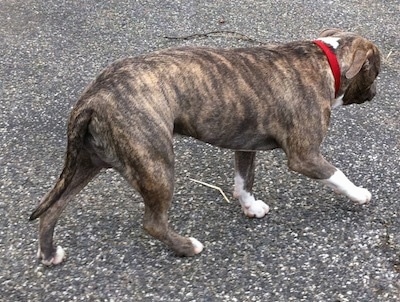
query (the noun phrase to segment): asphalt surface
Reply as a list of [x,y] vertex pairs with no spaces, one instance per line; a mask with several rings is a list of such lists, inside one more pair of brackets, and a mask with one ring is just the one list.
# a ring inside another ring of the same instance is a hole
[[[351,0],[313,1],[265,0],[247,1],[79,1],[1,0],[0,8],[0,301],[341,301],[400,301],[400,166],[400,75],[399,52],[400,5],[398,1]],[[141,227],[143,208],[140,198],[116,172],[108,171],[92,182],[66,209],[56,229],[55,242],[65,248],[68,258],[62,265],[50,269],[38,264],[35,257],[37,246],[37,223],[28,222],[29,214],[60,173],[65,146],[66,122],[69,110],[85,86],[102,68],[115,59],[179,45],[205,45],[229,47],[258,44],[228,35],[197,37],[187,40],[170,40],[163,36],[178,36],[222,30],[235,31],[259,41],[286,41],[315,38],[320,29],[338,27],[356,31],[374,41],[382,50],[383,70],[379,77],[378,94],[372,103],[338,109],[334,112],[330,131],[323,146],[324,155],[358,185],[366,186],[374,196],[368,206],[358,206],[318,184],[287,170],[285,156],[279,151],[259,153],[255,190],[256,197],[268,203],[272,210],[265,219],[255,220],[246,218],[231,193],[233,185],[233,154],[186,138],[176,139],[176,193],[170,219],[173,226],[182,234],[197,237],[205,246],[203,253],[193,258],[177,258],[162,244],[146,235]],[[190,181],[190,177],[222,187],[232,201],[228,204],[217,191]]]

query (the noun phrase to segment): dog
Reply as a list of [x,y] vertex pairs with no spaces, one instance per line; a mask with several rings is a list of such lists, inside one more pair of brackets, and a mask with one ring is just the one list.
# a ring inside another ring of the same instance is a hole
[[142,195],[145,207],[143,227],[149,234],[163,242],[179,256],[192,256],[203,251],[203,245],[194,238],[182,237],[168,226],[168,214],[174,191],[174,163],[173,134],[188,136],[213,145],[235,150],[235,183],[234,196],[238,198],[246,216],[261,218],[269,212],[269,206],[255,198],[252,191],[256,151],[280,148],[286,153],[289,168],[310,178],[318,180],[359,204],[368,203],[372,197],[369,191],[353,184],[342,172],[327,161],[320,153],[320,146],[327,131],[332,109],[338,106],[369,101],[376,95],[376,81],[381,65],[379,49],[371,42],[356,34],[336,29],[326,29],[313,41],[302,41],[276,45],[228,49],[197,47],[186,47],[163,50],[135,57],[121,59],[107,66],[86,89],[72,110],[68,125],[68,140],[64,167],[55,185],[43,198],[31,216],[30,221],[40,217],[38,258],[46,265],[57,265],[64,260],[64,249],[53,246],[53,234],[57,220],[71,198],[79,192],[103,169],[114,168]]

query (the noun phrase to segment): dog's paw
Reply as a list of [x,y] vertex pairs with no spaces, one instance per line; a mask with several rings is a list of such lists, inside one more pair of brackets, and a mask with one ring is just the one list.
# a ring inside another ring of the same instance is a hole
[[359,203],[359,204],[363,204],[367,203],[371,200],[372,196],[370,192],[367,189],[355,186],[352,189],[346,192],[348,197],[353,201]]
[[359,187],[355,186],[341,171],[337,169],[333,175],[329,178],[325,180],[322,180],[325,184],[333,189],[336,193],[340,193],[346,195],[350,199],[360,204],[365,204],[371,200],[371,193],[366,189]]
[[192,237],[188,238],[191,240],[194,251],[194,254],[198,254],[201,253],[204,247],[202,243],[196,239]]
[[253,217],[260,218],[264,217],[269,211],[269,206],[262,201],[260,200],[254,200],[253,202],[242,205],[242,208],[246,216],[253,218]]
[[53,257],[49,259],[48,260],[44,259],[42,254],[39,249],[38,255],[40,259],[41,257],[42,259],[42,263],[47,266],[55,265],[59,264],[63,261],[65,257],[65,253],[64,249],[60,246],[57,246],[56,252],[55,253]]

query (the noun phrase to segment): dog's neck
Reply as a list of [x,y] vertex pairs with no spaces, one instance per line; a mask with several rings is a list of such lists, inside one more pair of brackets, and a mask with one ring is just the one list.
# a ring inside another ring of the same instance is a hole
[[339,63],[335,54],[330,47],[331,43],[329,43],[329,45],[326,43],[321,39],[318,39],[313,41],[324,53],[326,56],[332,71],[335,81],[335,98],[337,98],[340,87],[341,76],[341,72]]

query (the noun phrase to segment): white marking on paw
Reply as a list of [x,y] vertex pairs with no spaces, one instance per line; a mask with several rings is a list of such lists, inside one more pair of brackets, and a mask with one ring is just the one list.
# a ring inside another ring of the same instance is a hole
[[235,183],[234,188],[234,194],[233,192],[234,197],[239,199],[242,191],[243,191],[244,185],[244,179],[238,174],[236,174],[234,180]]
[[348,192],[348,195],[347,195],[351,200],[356,202],[360,204],[364,204],[370,202],[372,195],[367,189],[360,187],[355,186],[353,189],[353,191]]
[[333,175],[328,179],[321,181],[333,189],[335,192],[343,194],[353,201],[360,203],[358,204],[363,204],[369,202],[372,197],[371,193],[366,189],[359,187],[355,186],[341,171],[337,169]]
[[261,218],[265,216],[269,211],[269,206],[262,201],[260,200],[254,200],[254,198],[252,195],[253,200],[249,206],[247,207],[242,205],[242,208],[246,216],[251,217]]
[[254,199],[254,195],[244,189],[244,180],[238,173],[235,177],[235,182],[234,197],[239,199],[239,201],[246,216],[253,218],[253,217],[260,218],[264,217],[269,211],[269,206],[262,201]]
[[194,248],[194,253],[197,254],[201,253],[204,247],[202,243],[196,239],[192,237],[188,238],[190,239]]
[[[60,264],[64,259],[65,257],[65,252],[61,246],[57,246],[56,252],[54,256],[50,260],[46,260],[42,259],[42,263],[47,266]],[[41,255],[42,257],[44,256],[42,255]]]
[[318,38],[317,40],[321,40],[322,41],[326,44],[332,45],[331,46],[335,49],[337,49],[339,45],[339,42],[337,42],[341,39],[337,37],[320,37],[322,38]]
[[343,99],[344,95],[340,95],[342,96],[337,97],[334,101],[331,107],[334,109],[342,105],[343,105]]

